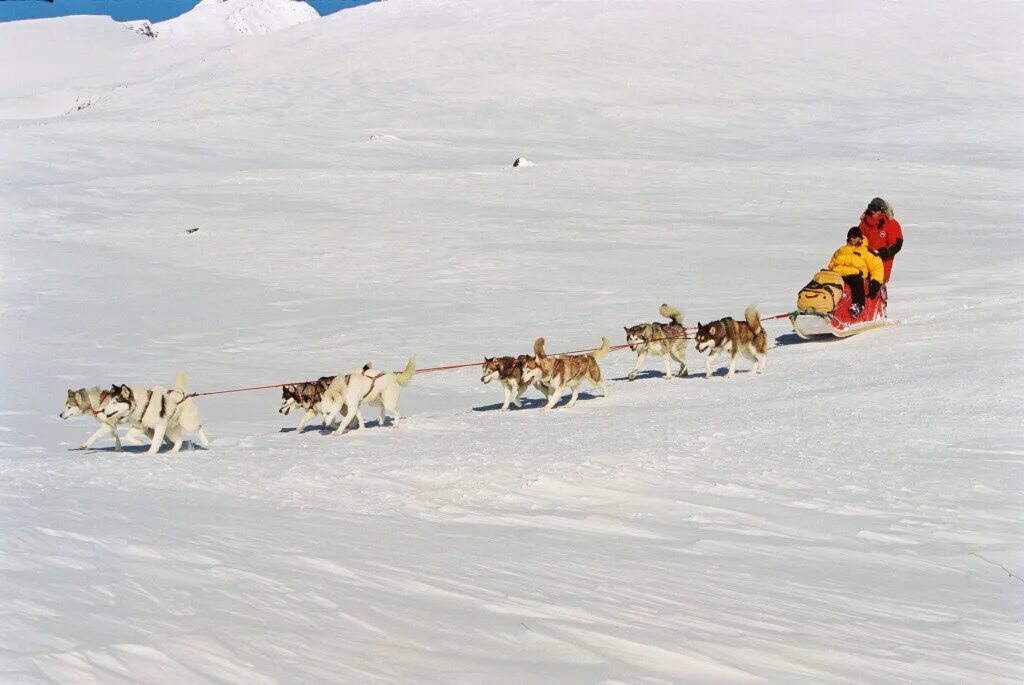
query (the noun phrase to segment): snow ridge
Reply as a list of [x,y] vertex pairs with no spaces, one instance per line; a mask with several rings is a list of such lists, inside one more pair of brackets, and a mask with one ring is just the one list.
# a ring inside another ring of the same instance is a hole
[[159,37],[170,36],[187,39],[200,39],[214,37],[230,37],[238,35],[262,35],[320,18],[318,13],[306,2],[294,0],[203,0],[194,8],[181,16],[153,25]]

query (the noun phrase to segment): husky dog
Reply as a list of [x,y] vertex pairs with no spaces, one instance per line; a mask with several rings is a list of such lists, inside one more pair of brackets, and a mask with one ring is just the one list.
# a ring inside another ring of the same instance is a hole
[[394,428],[399,427],[400,417],[397,407],[400,388],[409,384],[415,372],[415,356],[412,356],[402,372],[387,373],[373,369],[371,364],[352,370],[349,374],[337,376],[323,393],[322,410],[326,415],[325,422],[331,424],[344,409],[340,424],[333,434],[338,435],[343,434],[354,418],[357,422],[355,427],[360,430],[363,426],[360,408],[363,403],[380,408],[380,425],[384,426],[387,412],[392,414]]
[[201,445],[205,448],[209,448],[210,442],[203,428],[201,417],[193,397],[188,394],[186,387],[187,381],[185,373],[179,373],[175,380],[174,387],[169,390],[161,385],[156,385],[149,389],[139,386],[113,386],[119,402],[128,405],[129,409],[126,419],[134,427],[144,432],[153,439],[148,453],[153,454],[158,452],[165,438],[172,442],[171,452],[179,452],[183,442],[182,434],[184,429],[197,434]]
[[705,325],[698,322],[697,331],[695,335],[696,350],[701,353],[710,349],[711,353],[705,361],[706,378],[712,378],[711,363],[724,352],[729,353],[731,358],[726,378],[733,377],[737,356],[741,353],[753,363],[754,373],[761,373],[765,367],[767,358],[767,336],[761,324],[759,312],[752,304],[745,310],[745,321],[737,321],[729,316]]
[[514,357],[508,356],[492,358],[487,356],[483,362],[481,382],[486,384],[494,380],[500,381],[504,389],[504,402],[500,411],[509,411],[510,399],[517,407],[521,407],[521,397],[531,384],[523,379],[524,364],[532,358],[528,355],[521,355]]
[[[286,385],[282,387],[282,404],[278,412],[286,416],[293,410],[302,408],[305,412],[295,430],[300,432],[312,418],[321,412],[322,396],[324,392],[336,376],[324,376],[313,382]],[[328,427],[325,422],[324,428]]]
[[658,312],[672,321],[668,325],[657,322],[640,324],[624,328],[628,345],[637,355],[636,365],[628,375],[629,380],[635,379],[641,365],[648,353],[654,353],[662,356],[665,369],[665,379],[671,379],[670,357],[681,364],[677,376],[685,376],[688,372],[686,360],[686,349],[688,341],[681,311],[666,304],[662,304]]
[[[114,384],[110,390],[101,390],[97,387],[83,388],[76,390],[68,389],[65,407],[60,416],[61,420],[90,413],[100,424],[100,428],[79,446],[83,449],[90,449],[96,440],[108,433],[113,437],[116,451],[122,450],[121,441],[117,431],[118,424],[127,420],[131,407],[120,398],[118,386]],[[140,444],[134,437],[137,429],[133,428],[125,438],[132,444]]]
[[565,407],[570,409],[576,403],[581,383],[586,380],[601,389],[604,397],[608,397],[608,391],[603,381],[597,361],[609,352],[609,344],[607,338],[602,338],[602,347],[591,353],[576,355],[560,355],[553,357],[547,356],[544,350],[544,338],[538,338],[534,345],[535,357],[524,362],[523,382],[537,384],[549,399],[542,411],[549,410],[559,401],[566,386],[571,387],[572,395]]

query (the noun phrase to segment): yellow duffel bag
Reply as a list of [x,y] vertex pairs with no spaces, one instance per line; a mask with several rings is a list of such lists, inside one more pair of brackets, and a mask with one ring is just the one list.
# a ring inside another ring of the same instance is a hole
[[822,313],[832,313],[842,297],[844,284],[841,276],[832,270],[820,270],[812,279],[798,294],[797,309],[801,311],[812,311]]

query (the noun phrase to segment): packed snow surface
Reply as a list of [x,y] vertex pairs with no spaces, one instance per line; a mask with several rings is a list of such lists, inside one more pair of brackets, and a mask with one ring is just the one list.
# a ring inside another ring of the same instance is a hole
[[[1021,392],[1022,173],[1020,6],[1014,3],[790,2],[390,0],[282,28],[281,1],[233,0],[202,5],[171,23],[186,40],[147,39],[109,20],[80,17],[0,25],[0,52],[19,67],[0,74],[0,522],[0,681],[7,683],[293,683],[297,682],[560,683],[1020,683],[1024,605]],[[67,389],[118,382],[167,384],[183,369],[198,392],[311,379],[364,364],[398,370],[413,353],[425,367],[528,352],[539,334],[553,352],[623,341],[622,327],[656,319],[662,301],[683,308],[689,325],[759,306],[763,315],[785,312],[875,194],[892,201],[907,237],[890,285],[892,328],[830,343],[801,343],[783,320],[766,322],[771,344],[766,373],[707,378],[691,346],[691,378],[662,380],[658,359],[634,382],[623,380],[634,360],[627,350],[602,360],[610,397],[589,393],[573,408],[540,413],[535,390],[522,410],[500,413],[501,388],[481,385],[477,368],[417,375],[401,395],[402,422],[335,438],[276,413],[279,392],[267,390],[198,398],[213,447],[147,457],[138,448],[77,450],[96,422],[58,419]],[[224,41],[224,30],[258,32],[274,23],[273,33]]]

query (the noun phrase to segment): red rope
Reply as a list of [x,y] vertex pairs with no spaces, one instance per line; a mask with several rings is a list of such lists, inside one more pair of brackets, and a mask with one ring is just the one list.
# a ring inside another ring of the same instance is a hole
[[[308,381],[302,381],[298,383],[284,383],[197,393],[190,393],[186,397],[206,396],[285,387],[289,385],[299,385]],[[456,364],[424,368],[415,370],[414,374],[420,374],[480,366],[481,362]],[[556,353],[550,356],[591,353],[601,348],[591,348],[566,352]],[[759,320],[764,321],[786,318],[790,317],[790,312],[764,317]],[[630,347],[629,343],[610,346],[609,352],[618,351]],[[676,339],[684,336],[672,336],[649,340],[645,342],[656,342],[666,340]],[[697,327],[688,327],[683,330],[688,332],[695,331]]]
[[474,362],[472,363],[458,364],[418,369],[413,373],[419,374],[447,370],[480,366],[482,362]]
[[255,386],[242,388],[202,392],[190,393],[185,397],[191,397],[215,395],[242,392],[265,389],[279,388],[291,385],[300,385],[309,381],[303,381],[296,383],[282,383],[269,385]]

